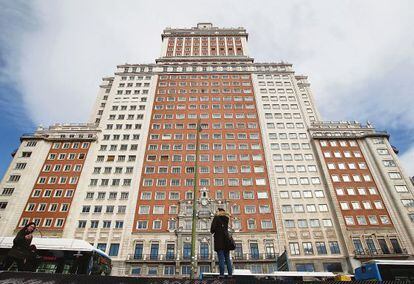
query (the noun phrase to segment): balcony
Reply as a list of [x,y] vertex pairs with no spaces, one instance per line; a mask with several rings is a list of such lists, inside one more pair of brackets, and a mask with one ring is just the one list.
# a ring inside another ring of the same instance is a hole
[[151,254],[129,254],[127,258],[127,262],[173,262],[177,260],[178,259],[176,255],[168,254],[164,255],[158,254],[159,255]]
[[381,258],[407,258],[410,256],[405,248],[398,249],[396,250],[389,248],[388,251],[384,251],[380,249],[373,249],[369,250],[367,249],[354,251],[355,257],[355,258],[360,259]]
[[[138,255],[130,254],[127,258],[127,262],[173,262],[177,261],[186,262],[190,262],[191,260],[190,256],[175,255],[169,254],[165,255],[156,255],[146,254]],[[276,261],[278,255],[274,253],[267,253],[249,254],[247,253],[243,254],[239,254],[232,252],[231,257],[233,262],[257,262]],[[218,260],[216,253],[206,255],[202,254],[198,254],[196,257],[199,262],[213,261],[217,262]]]
[[211,258],[211,255],[207,254],[201,254],[197,256],[197,259],[200,261],[204,261],[211,260],[212,256]]
[[275,261],[277,258],[277,254],[275,253],[261,253],[247,254],[249,253],[241,254],[233,253],[232,256],[232,260],[235,262],[244,262],[248,261],[252,262],[259,261]]

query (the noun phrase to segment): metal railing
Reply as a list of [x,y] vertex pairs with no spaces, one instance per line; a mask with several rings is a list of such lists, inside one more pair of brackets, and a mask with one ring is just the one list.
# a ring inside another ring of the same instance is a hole
[[128,255],[128,260],[143,261],[173,261],[177,260],[177,255],[173,254],[132,254]]
[[385,257],[387,256],[391,256],[389,257],[395,256],[408,255],[407,249],[403,248],[399,249],[395,249],[389,248],[387,252],[387,250],[377,249],[365,249],[355,250],[354,253],[356,257],[364,257],[381,256]]
[[277,258],[277,254],[275,253],[252,253],[254,254],[248,253],[241,254],[235,253],[232,254],[232,259],[235,261],[245,261],[252,260],[250,261],[263,260],[274,260]]
[[[165,254],[131,254],[127,256],[127,260],[132,261],[142,262],[151,261],[190,261],[191,259],[190,255]],[[236,262],[241,261],[264,261],[269,260],[273,261],[277,259],[277,254],[273,253],[252,253],[254,254],[246,253],[241,254],[233,252],[232,251],[231,256],[232,260]],[[218,261],[218,256],[215,253],[211,254],[197,254],[195,258],[199,261]]]

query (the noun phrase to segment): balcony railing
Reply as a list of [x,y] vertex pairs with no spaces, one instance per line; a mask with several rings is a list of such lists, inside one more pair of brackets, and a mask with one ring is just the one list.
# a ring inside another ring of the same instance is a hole
[[407,256],[408,254],[407,250],[405,248],[397,249],[397,250],[389,248],[389,250],[388,251],[384,251],[381,249],[373,249],[367,250],[369,249],[358,250],[354,251],[355,256],[358,258],[382,257],[392,257]]
[[[151,254],[129,254],[127,260],[130,261],[142,262],[153,261],[182,261],[187,262],[191,260],[190,256],[177,255],[169,254],[157,254],[159,255]],[[258,253],[250,254],[248,253],[240,254],[232,252],[231,255],[232,260],[236,262],[245,261],[265,261],[269,260],[273,261],[277,259],[277,254],[273,253]],[[195,256],[198,261],[218,261],[217,255],[215,253],[206,255],[204,254],[199,254]]]
[[246,253],[242,254],[233,253],[232,255],[232,259],[235,261],[247,261],[266,260],[274,260],[277,258],[277,254],[275,253],[256,253],[250,254]]
[[176,255],[168,254],[163,254],[165,255],[160,254],[154,255],[156,254],[132,254],[128,255],[128,260],[133,261],[174,261],[178,258],[177,257]]

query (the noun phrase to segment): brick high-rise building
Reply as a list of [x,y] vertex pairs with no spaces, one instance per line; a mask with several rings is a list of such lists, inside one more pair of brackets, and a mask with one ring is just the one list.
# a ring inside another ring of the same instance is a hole
[[286,251],[290,270],[341,271],[350,272],[362,261],[374,258],[406,259],[414,254],[414,194],[412,182],[403,172],[386,133],[376,131],[370,124],[362,125],[356,122],[323,122],[317,112],[307,77],[295,75],[290,63],[255,63],[248,54],[246,29],[240,28],[218,28],[209,23],[202,23],[191,29],[165,29],[162,35],[162,52],[155,64],[127,64],[118,66],[113,77],[104,78],[89,123],[73,125],[57,125],[21,136],[21,143],[1,183],[0,210],[1,236],[9,236],[29,221],[36,221],[44,236],[84,239],[113,256],[114,275],[188,275],[190,266],[193,189],[196,181],[197,205],[197,258],[199,271],[213,271],[216,265],[209,228],[214,211],[221,206],[231,213],[231,225],[237,245],[232,255],[235,267],[249,269],[256,273],[272,272],[277,269],[276,258]]

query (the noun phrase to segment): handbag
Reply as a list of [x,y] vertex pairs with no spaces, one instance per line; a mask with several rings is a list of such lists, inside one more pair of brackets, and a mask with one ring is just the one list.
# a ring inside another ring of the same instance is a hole
[[235,242],[231,233],[227,231],[226,238],[227,236],[227,243],[226,245],[227,247],[230,251],[235,250],[236,246]]

